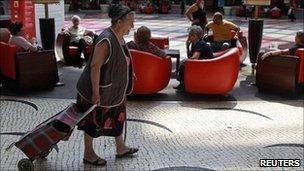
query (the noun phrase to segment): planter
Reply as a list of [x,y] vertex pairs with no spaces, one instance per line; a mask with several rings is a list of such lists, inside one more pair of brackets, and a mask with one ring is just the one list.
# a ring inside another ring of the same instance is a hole
[[231,15],[231,7],[229,6],[224,6],[224,14],[227,15]]
[[68,13],[69,11],[70,4],[64,4],[64,13]]
[[101,12],[102,13],[108,13],[109,11],[109,4],[100,4]]

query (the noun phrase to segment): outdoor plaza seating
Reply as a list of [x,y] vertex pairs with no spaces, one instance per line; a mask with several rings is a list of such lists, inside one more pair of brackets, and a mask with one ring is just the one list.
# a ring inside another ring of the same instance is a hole
[[132,59],[135,77],[134,79],[134,83],[133,94],[154,94],[164,89],[168,84],[170,80],[171,72],[171,59],[169,58],[162,58],[150,53],[131,49],[130,51]]
[[[80,55],[81,55],[78,50],[78,47],[70,45],[70,42],[71,36],[67,34],[61,33],[60,32],[57,36],[56,43],[56,50],[59,58],[65,61],[66,63],[71,64],[77,64],[81,63],[81,59]],[[87,60],[91,54],[93,50],[93,46],[91,45],[87,46],[86,46],[84,54],[85,59]]]
[[[235,31],[231,31],[231,44],[230,48],[237,47],[239,51],[240,57],[240,63],[243,63],[247,56],[247,38],[244,36],[242,31],[239,32],[239,35],[237,35]],[[204,40],[208,42],[212,42],[213,41],[213,37],[212,35],[208,35],[204,37]],[[222,54],[222,52],[215,52],[214,55],[215,57],[219,55],[217,54]]]
[[184,77],[185,91],[190,93],[207,94],[224,94],[232,90],[235,84],[238,77],[240,65],[239,56],[239,52],[237,48],[231,48],[225,53],[218,57],[212,59],[198,60],[194,60],[190,59],[186,60],[185,64]]
[[[169,47],[169,37],[167,36],[157,36],[153,35],[152,37],[151,35],[150,42],[152,43],[156,46],[161,49],[168,49]],[[133,38],[136,43],[136,32],[134,32],[134,36]]]
[[21,91],[25,90],[42,89],[51,88],[55,86],[58,81],[58,74],[57,65],[55,57],[55,54],[53,50],[40,51],[36,52],[18,52],[18,47],[14,45],[10,45],[4,42],[0,42],[0,62],[1,76],[5,79],[4,84]]
[[295,56],[285,55],[275,56],[271,56],[264,59],[265,60],[258,59],[256,77],[256,84],[260,92],[270,92],[284,95],[293,96],[299,93],[303,93],[304,83],[304,49],[298,49]]

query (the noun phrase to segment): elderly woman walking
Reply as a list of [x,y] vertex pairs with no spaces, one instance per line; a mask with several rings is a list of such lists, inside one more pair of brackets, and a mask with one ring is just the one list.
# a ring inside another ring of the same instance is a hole
[[94,49],[92,58],[90,58],[85,68],[78,81],[77,86],[78,93],[77,98],[77,103],[78,107],[81,111],[85,111],[94,104],[98,104],[98,107],[82,121],[78,124],[78,129],[85,131],[84,136],[84,162],[89,164],[101,166],[106,165],[106,161],[98,156],[93,149],[93,137],[106,136],[115,136],[116,148],[117,153],[116,158],[122,158],[136,153],[139,149],[127,147],[124,142],[122,133],[123,131],[123,126],[126,119],[126,95],[132,92],[132,80],[133,74],[131,58],[123,37],[128,34],[133,26],[135,13],[126,6],[122,5],[112,5],[108,14],[111,19],[112,26],[105,29],[98,37],[94,43]]

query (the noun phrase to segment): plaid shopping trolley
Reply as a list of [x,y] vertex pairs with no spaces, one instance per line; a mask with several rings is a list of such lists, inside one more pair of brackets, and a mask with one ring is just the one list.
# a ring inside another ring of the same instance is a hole
[[22,151],[28,158],[21,159],[18,163],[18,170],[33,170],[34,166],[32,162],[36,159],[41,158],[45,158],[47,156],[60,140],[68,140],[68,139],[76,125],[98,105],[94,105],[90,108],[84,113],[80,112],[79,111],[75,103],[71,103],[68,107],[47,120],[40,124],[31,131],[22,136],[20,140],[13,144]]

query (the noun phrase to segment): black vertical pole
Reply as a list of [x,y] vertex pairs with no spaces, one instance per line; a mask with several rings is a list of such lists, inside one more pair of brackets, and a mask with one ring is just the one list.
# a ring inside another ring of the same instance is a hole
[[252,64],[252,68],[254,73],[254,71],[255,65],[257,61],[257,57],[260,51],[263,34],[263,20],[259,19],[250,19],[249,22],[249,32],[248,36],[249,42],[249,49],[250,61]]
[[49,18],[48,9],[48,4],[44,4],[45,12],[45,17],[44,19],[42,18],[39,19],[40,28],[40,32],[42,44],[43,49],[47,50],[54,49],[55,37],[55,22],[54,18]]

